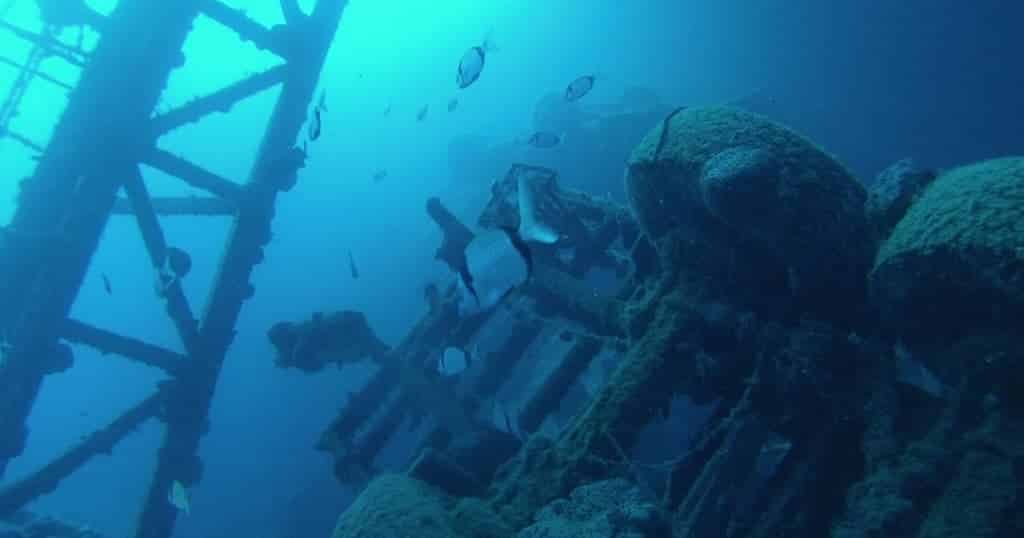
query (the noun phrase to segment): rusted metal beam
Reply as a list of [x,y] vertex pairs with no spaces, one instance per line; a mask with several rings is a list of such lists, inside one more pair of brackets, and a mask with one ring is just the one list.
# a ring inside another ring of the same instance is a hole
[[153,137],[158,137],[186,124],[196,122],[213,112],[228,112],[233,105],[242,100],[281,83],[285,77],[287,69],[286,65],[279,65],[241,80],[229,86],[208,95],[195,99],[184,105],[154,118],[152,127]]
[[117,354],[149,366],[157,367],[169,374],[174,375],[185,363],[188,358],[184,355],[132,338],[124,336],[92,326],[74,319],[69,319],[64,322],[61,335],[64,339],[70,342],[86,345],[98,350],[105,354]]
[[[150,197],[153,210],[157,215],[170,216],[232,216],[237,209],[235,205],[221,198],[213,197],[189,196],[179,197]],[[112,212],[118,215],[132,215],[136,214],[130,200],[120,196],[115,203]]]
[[287,59],[290,55],[285,43],[281,38],[281,33],[276,33],[248,17],[243,10],[232,8],[216,0],[203,0],[201,10],[205,15],[236,32],[243,41],[251,42],[258,48],[272,52],[283,58]]
[[181,49],[199,11],[199,0],[120,0],[107,21],[105,29],[32,176],[21,183],[17,207],[10,224],[15,236],[32,234],[43,239],[36,241],[8,241],[0,268],[0,333],[6,336],[8,348],[0,367],[0,468],[23,450],[27,431],[25,424],[46,371],[44,357],[54,349],[58,336],[87,271],[124,176],[109,173],[136,161],[153,111],[173,69],[182,61]]
[[81,438],[81,440],[61,455],[35,472],[0,489],[0,517],[11,515],[36,498],[54,491],[60,483],[95,456],[110,453],[115,445],[138,428],[141,424],[159,413],[165,399],[164,394],[160,390],[130,409],[101,429]]
[[190,185],[235,203],[239,203],[242,197],[242,188],[235,183],[201,167],[185,159],[158,148],[154,148],[142,157],[142,162],[146,164],[184,181]]
[[[307,110],[313,99],[319,77],[347,0],[319,0],[308,20],[290,31],[301,38],[292,46],[299,46],[289,58],[290,65],[253,168],[246,183],[244,201],[239,207],[209,300],[200,324],[201,354],[195,357],[194,369],[179,377],[180,383],[173,396],[176,407],[174,420],[169,420],[159,454],[157,467],[136,527],[136,538],[167,538],[171,536],[177,512],[166,501],[166,494],[173,480],[194,481],[202,473],[196,468],[199,443],[207,428],[209,410],[216,384],[228,349],[235,335],[235,326],[243,304],[254,294],[250,280],[254,268],[263,258],[263,247],[271,240],[271,226],[278,193],[289,188],[296,169],[282,170],[281,156],[293,153],[293,145],[306,119]],[[204,2],[205,9],[217,3]]]

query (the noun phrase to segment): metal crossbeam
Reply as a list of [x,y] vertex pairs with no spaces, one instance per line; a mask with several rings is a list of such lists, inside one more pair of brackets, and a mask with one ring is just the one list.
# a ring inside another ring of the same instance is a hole
[[64,323],[61,333],[62,338],[70,342],[86,345],[106,354],[116,354],[149,366],[157,367],[167,373],[173,375],[185,364],[188,358],[184,355],[135,339],[127,337],[95,327],[74,319],[68,319]]
[[0,63],[5,64],[22,71],[33,77],[41,79],[68,91],[72,90],[73,86],[55,78],[35,68],[21,64],[13,60],[6,57],[0,56]]
[[160,149],[155,148],[141,157],[143,163],[183,180],[190,185],[238,204],[242,198],[242,188],[235,183],[201,167],[183,158]]
[[[39,240],[5,242],[4,257],[10,261],[0,265],[0,325],[9,346],[0,367],[0,471],[23,449],[27,435],[25,422],[47,371],[45,357],[53,353],[59,334],[87,271],[123,179],[110,172],[121,170],[136,159],[135,150],[172,70],[198,11],[198,0],[121,0],[111,15],[105,29],[32,176],[21,183],[17,208],[9,226],[16,234],[37,236]],[[140,39],[139,21],[158,20]],[[111,76],[116,73],[132,76]]]
[[[120,0],[112,15],[103,20],[101,37],[31,178],[23,182],[0,264],[0,332],[5,338],[0,373],[0,470],[24,448],[25,420],[47,372],[45,358],[60,337],[161,368],[175,377],[159,392],[34,475],[0,493],[0,510],[23,504],[49,490],[94,455],[107,449],[145,418],[159,413],[167,425],[155,472],[135,529],[138,538],[169,538],[178,513],[166,502],[166,493],[173,479],[189,484],[199,479],[198,443],[207,430],[213,393],[243,304],[253,295],[251,276],[268,243],[277,195],[293,186],[297,170],[304,165],[303,153],[292,145],[300,131],[347,0],[319,0],[310,16],[303,15],[293,0],[282,0],[288,24],[268,29],[214,0]],[[198,323],[176,277],[163,272],[162,296],[187,352],[180,354],[66,318],[108,218],[114,212],[134,215],[141,231],[152,266],[165,272],[168,248],[158,214],[230,215],[235,220],[202,320]],[[201,11],[240,34],[241,38],[283,56],[290,64],[271,68],[155,118],[151,115],[194,21]],[[247,182],[244,187],[152,145],[160,135],[216,111],[226,111],[238,101],[280,83],[282,87]],[[152,166],[216,197],[151,198],[147,191],[139,165]],[[11,31],[42,44],[44,40],[11,26]],[[44,43],[39,57],[60,49],[53,43]],[[140,32],[139,21],[157,21]],[[34,66],[25,76],[40,74]]]
[[33,43],[47,55],[57,57],[79,68],[84,68],[87,61],[86,53],[64,43],[52,35],[52,29],[48,27],[41,33],[32,32],[18,27],[4,21],[0,21],[0,28],[5,29],[21,39]]
[[288,59],[290,55],[285,40],[281,39],[281,35],[275,33],[247,16],[243,10],[234,9],[216,0],[202,0],[201,5],[202,13],[226,27],[236,32],[242,40],[251,42],[258,48],[272,52],[282,58]]
[[152,121],[152,129],[154,137],[158,137],[186,124],[196,122],[213,112],[228,112],[233,105],[242,100],[281,83],[285,78],[287,67],[283,64],[251,76],[206,96],[198,98],[178,108],[156,117]]

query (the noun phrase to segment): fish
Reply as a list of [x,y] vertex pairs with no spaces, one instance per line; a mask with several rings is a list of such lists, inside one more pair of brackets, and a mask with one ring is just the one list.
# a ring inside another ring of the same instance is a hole
[[594,75],[585,75],[577,78],[570,83],[566,88],[564,94],[565,100],[569,102],[575,101],[585,96],[593,89],[596,79]]
[[392,109],[392,104],[387,104],[389,105],[386,105],[382,114],[383,116],[387,116],[391,114],[390,113]]
[[168,502],[177,509],[188,515],[190,514],[190,496],[188,491],[184,485],[178,480],[174,480],[168,492]]
[[452,98],[448,103],[447,108],[448,112],[452,112],[456,110],[458,106],[459,103],[457,98]]
[[423,122],[426,117],[428,113],[429,109],[429,105],[425,104],[418,112],[416,118],[418,122]]
[[316,141],[320,137],[321,131],[321,113],[319,108],[314,108],[312,117],[309,123],[308,130],[308,137],[310,141]]
[[101,275],[103,286],[105,291],[108,295],[112,295],[112,288],[111,283],[107,275],[105,273]]
[[374,183],[378,183],[384,180],[388,175],[387,169],[378,169],[372,174],[372,179]]
[[465,51],[458,65],[456,79],[456,84],[459,89],[464,89],[468,87],[478,80],[483,70],[486,60],[487,53],[497,50],[488,38],[480,45],[471,47]]
[[464,290],[474,298],[479,309],[488,309],[501,303],[515,291],[533,278],[535,267],[534,256],[529,243],[553,244],[562,237],[538,219],[534,194],[529,184],[528,169],[519,173],[517,181],[519,218],[516,225],[505,224],[497,226],[497,230],[490,230],[476,235],[465,248],[464,255],[466,262],[459,270],[460,281]]
[[517,202],[519,213],[519,223],[518,232],[523,240],[546,244],[554,244],[560,239],[560,235],[540,220],[537,214],[535,195],[530,183],[527,173],[520,173],[517,179]]
[[548,131],[539,131],[534,133],[527,139],[526,143],[534,148],[543,149],[553,148],[558,145],[563,141],[564,137]]
[[351,278],[355,279],[359,279],[359,272],[354,260],[351,250],[349,250],[348,253],[349,262]]

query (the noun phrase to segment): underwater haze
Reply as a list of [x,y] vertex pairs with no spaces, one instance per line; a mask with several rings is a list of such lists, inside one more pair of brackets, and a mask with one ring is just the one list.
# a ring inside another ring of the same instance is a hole
[[[994,0],[745,0],[350,0],[329,53],[316,94],[326,96],[319,138],[308,142],[308,157],[296,187],[279,198],[271,241],[253,279],[256,295],[243,308],[213,403],[209,432],[202,440],[203,479],[190,490],[190,514],[179,516],[174,535],[180,538],[230,536],[281,538],[327,536],[355,492],[333,479],[331,458],[314,448],[323,429],[368,376],[358,364],[311,374],[276,367],[266,330],[279,321],[308,319],[311,312],[360,310],[383,341],[395,347],[428,309],[423,291],[427,284],[447,285],[455,281],[448,267],[434,257],[443,235],[424,210],[427,198],[437,197],[463,222],[473,227],[495,180],[487,163],[465,168],[451,155],[468,139],[491,147],[530,143],[537,103],[582,76],[595,75],[593,90],[579,100],[583,107],[613,106],[628,89],[643,88],[670,108],[725,103],[740,105],[802,133],[839,159],[865,185],[889,164],[906,157],[936,169],[1022,152],[1024,107],[1022,68],[1024,3]],[[74,367],[47,377],[29,420],[28,445],[3,475],[0,487],[28,475],[147,395],[163,374],[76,345]],[[154,274],[134,218],[113,216],[71,312],[77,320],[183,352],[153,287]],[[160,445],[160,425],[150,423],[93,462],[27,508],[85,525],[107,537],[132,537]],[[236,182],[247,178],[278,91],[274,88],[160,138],[159,146]],[[173,73],[157,112],[170,110],[280,61],[202,15],[185,45],[186,64]],[[231,222],[214,217],[163,217],[168,242],[189,252],[194,266],[182,285],[198,311],[211,287]],[[67,91],[36,78],[9,130],[44,147],[67,101]],[[585,162],[558,161],[556,148],[528,148],[515,155],[558,166],[562,185],[624,202],[623,162],[607,173],[615,182],[593,179]],[[0,223],[6,224],[16,209],[19,180],[32,174],[38,153],[13,138],[0,138]],[[4,22],[36,32],[43,28],[34,0],[0,0]],[[224,0],[267,27],[284,22],[277,0]],[[464,89],[456,87],[457,66],[469,47],[490,45],[478,80]],[[199,194],[166,174],[142,167],[153,195]],[[31,47],[9,32],[0,29],[0,57],[22,62]],[[52,57],[41,64],[46,73],[73,86],[78,69]],[[0,95],[8,95],[19,72],[0,63]],[[110,13],[117,0],[87,1],[100,13]],[[93,47],[100,36],[85,29],[83,46]],[[67,28],[60,37],[74,43],[79,29]],[[314,0],[298,2],[308,12]]]

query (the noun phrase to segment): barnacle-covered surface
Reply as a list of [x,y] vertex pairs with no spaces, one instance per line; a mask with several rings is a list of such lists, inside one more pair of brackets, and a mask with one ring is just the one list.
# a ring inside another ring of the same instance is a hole
[[917,341],[935,340],[936,332],[955,336],[976,328],[1018,324],[1024,313],[1024,157],[1007,157],[964,166],[943,173],[929,185],[896,225],[890,237],[881,245],[870,277],[873,295],[882,312],[884,321]]

